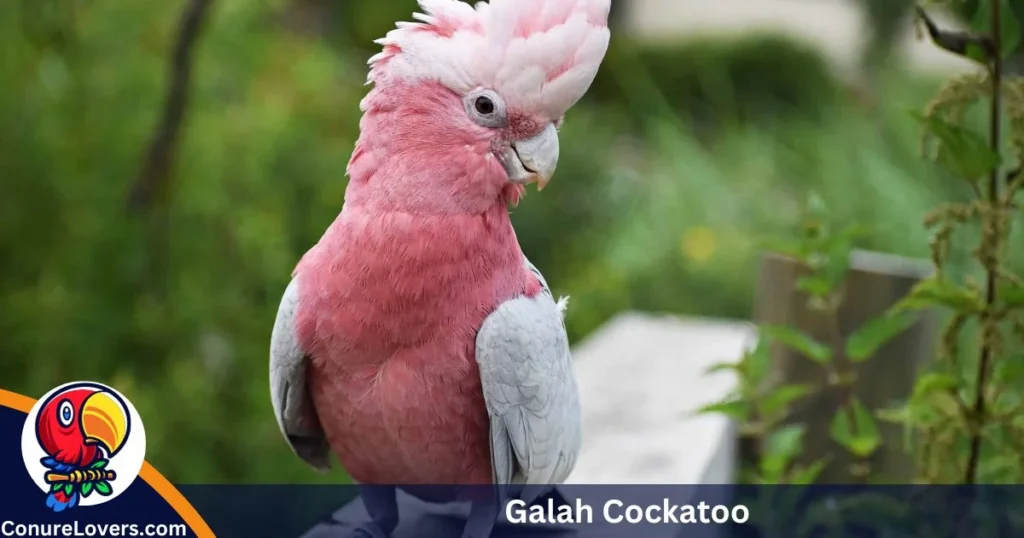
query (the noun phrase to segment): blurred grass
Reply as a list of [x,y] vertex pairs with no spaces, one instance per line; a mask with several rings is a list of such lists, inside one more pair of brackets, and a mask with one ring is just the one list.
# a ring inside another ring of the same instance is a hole
[[747,317],[750,313],[759,240],[786,233],[807,193],[815,190],[834,208],[836,220],[863,222],[874,233],[859,246],[920,258],[928,255],[928,233],[920,226],[924,215],[940,201],[967,195],[964,189],[937,176],[935,170],[918,156],[916,128],[905,111],[920,105],[935,88],[934,81],[908,81],[889,76],[884,81],[885,102],[875,115],[839,97],[814,117],[792,117],[761,126],[739,123],[719,123],[713,135],[697,137],[688,123],[665,111],[642,118],[646,140],[629,160],[632,166],[612,165],[609,191],[617,193],[613,221],[588,267],[572,269],[553,282],[570,282],[565,292],[575,297],[568,324],[573,335],[580,336],[605,320],[607,313],[628,308],[671,311],[716,316]]
[[[267,345],[278,300],[295,263],[339,212],[346,183],[344,171],[357,131],[367,55],[330,40],[296,34],[277,23],[284,1],[261,3],[220,0],[199,44],[190,113],[171,191],[152,216],[128,216],[123,201],[155,124],[166,81],[164,75],[179,4],[94,0],[88,3],[50,2],[50,13],[27,0],[0,4],[0,171],[5,193],[0,203],[0,387],[38,396],[58,383],[84,378],[113,384],[135,402],[146,422],[150,461],[175,482],[305,482],[342,480],[343,472],[317,476],[290,454],[272,417],[267,391]],[[699,42],[652,49],[617,39],[593,93],[571,113],[565,126],[559,176],[543,194],[530,193],[512,215],[523,249],[545,273],[555,292],[573,296],[567,323],[574,342],[624,308],[739,317],[749,316],[758,237],[784,232],[808,190],[817,190],[836,211],[836,218],[861,220],[876,232],[863,246],[913,256],[926,256],[927,237],[919,222],[937,201],[965,194],[917,157],[916,130],[903,109],[922,105],[936,85],[897,73],[884,77],[881,107],[871,114],[853,102],[817,53],[775,37],[753,36],[737,42]],[[365,2],[352,2],[362,33],[381,36],[395,18]]]

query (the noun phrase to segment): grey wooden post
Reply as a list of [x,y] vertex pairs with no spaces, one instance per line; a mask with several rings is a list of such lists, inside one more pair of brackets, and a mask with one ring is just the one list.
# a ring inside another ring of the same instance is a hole
[[[854,251],[845,287],[845,298],[838,315],[840,332],[846,337],[867,321],[880,315],[908,293],[914,284],[933,271],[929,262],[866,251]],[[856,367],[858,378],[853,387],[854,392],[869,409],[883,408],[907,399],[922,365],[932,359],[937,346],[938,331],[936,311],[929,311],[917,323],[879,350],[874,357]],[[785,325],[798,328],[825,343],[829,343],[829,328],[822,316],[806,309],[807,296],[795,288],[796,279],[806,274],[806,268],[794,260],[776,254],[765,254],[762,259],[758,281],[755,309],[755,321],[760,324]],[[833,458],[820,477],[818,482],[830,484],[855,482],[850,471],[853,459],[831,439],[829,430],[832,419],[843,398],[843,390],[827,389],[807,397],[793,406],[790,421],[807,425],[801,462],[809,463],[827,455]],[[884,444],[869,462],[872,474],[889,483],[908,483],[914,476],[913,462],[902,447],[902,431],[901,426],[877,421]],[[824,368],[794,352],[778,346],[772,350],[773,373],[777,383],[810,383],[825,386]]]

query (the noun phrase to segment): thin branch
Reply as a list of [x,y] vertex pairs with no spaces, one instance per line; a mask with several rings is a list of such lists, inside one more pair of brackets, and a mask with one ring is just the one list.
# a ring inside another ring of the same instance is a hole
[[970,58],[971,48],[976,47],[985,53],[986,58],[998,58],[998,46],[994,43],[994,39],[987,36],[978,35],[967,32],[941,29],[927,13],[924,9],[919,6],[916,8],[918,16],[923,23],[929,36],[938,47],[957,55]]
[[140,211],[150,207],[155,197],[166,188],[178,147],[180,133],[188,103],[188,97],[192,68],[192,54],[203,24],[213,0],[190,0],[183,13],[179,25],[176,42],[170,66],[170,82],[161,120],[154,134],[145,159],[128,198],[129,211]]
[[[986,410],[985,385],[993,353],[992,344],[987,337],[983,337],[977,373],[977,391],[974,404],[974,416],[977,423],[971,435],[969,454],[965,476],[965,484],[972,484],[976,482]],[[991,55],[992,93],[990,107],[990,146],[994,152],[999,153],[1001,142],[1001,108],[1003,63],[1001,53],[1001,17],[1000,0],[990,0],[992,5],[991,10],[991,25],[992,31],[991,40],[995,53]],[[986,312],[990,312],[995,304],[998,273],[998,268],[987,266],[986,285]],[[999,166],[994,166],[990,173],[988,198],[994,208],[1000,203],[1000,190],[1001,180]]]

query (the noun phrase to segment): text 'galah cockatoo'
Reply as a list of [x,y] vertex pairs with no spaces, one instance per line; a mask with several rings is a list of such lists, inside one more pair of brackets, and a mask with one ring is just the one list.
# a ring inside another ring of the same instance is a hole
[[[545,281],[520,250],[508,213],[530,182],[543,187],[553,175],[559,154],[558,128],[564,115],[587,91],[607,50],[609,0],[494,0],[472,6],[457,0],[421,0],[416,23],[401,23],[379,41],[384,50],[370,59],[369,82],[374,86],[362,102],[361,133],[347,169],[350,178],[342,211],[317,244],[301,259],[285,292],[272,334],[270,372],[272,402],[280,427],[297,455],[314,467],[326,471],[332,451],[354,480],[365,485],[488,484],[556,484],[565,481],[575,464],[581,440],[579,401],[562,314],[565,304],[554,300]],[[394,488],[362,488],[361,495],[374,523],[355,530],[354,536],[384,537],[393,531],[398,518]],[[474,502],[464,536],[487,537],[495,523],[495,503]]]

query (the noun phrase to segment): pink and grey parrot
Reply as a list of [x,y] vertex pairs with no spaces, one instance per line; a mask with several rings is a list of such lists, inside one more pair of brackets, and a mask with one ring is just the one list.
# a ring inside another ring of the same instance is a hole
[[[531,182],[542,188],[552,177],[559,155],[558,129],[565,114],[589,89],[608,47],[610,0],[494,0],[472,6],[457,0],[421,0],[417,23],[401,23],[379,41],[384,50],[370,59],[369,92],[362,102],[361,133],[347,169],[349,179],[342,211],[315,246],[299,261],[282,299],[272,334],[270,366],[271,396],[279,426],[296,454],[316,469],[327,470],[332,451],[355,482],[366,485],[485,484],[545,485],[564,482],[575,465],[581,442],[579,401],[563,319],[564,301],[555,301],[543,277],[521,251],[508,212]],[[394,531],[398,515],[393,487],[360,490],[373,522],[353,535],[383,537]],[[488,536],[494,524],[496,507],[474,502],[464,536]]]

